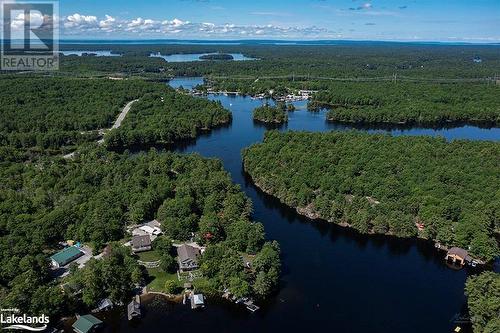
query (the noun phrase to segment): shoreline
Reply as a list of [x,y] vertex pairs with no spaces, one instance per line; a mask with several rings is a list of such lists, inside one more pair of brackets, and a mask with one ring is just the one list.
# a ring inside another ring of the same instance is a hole
[[[244,161],[243,162],[243,170],[248,176],[251,180],[252,184],[259,190],[263,192],[263,193],[272,197],[279,201],[280,203],[288,208],[293,210],[299,215],[307,218],[313,222],[323,222],[336,225],[344,228],[348,228],[358,233],[373,236],[382,236],[407,240],[414,239],[418,241],[432,242],[438,251],[442,250],[435,245],[440,243],[434,239],[425,238],[421,236],[419,231],[417,231],[417,236],[409,237],[403,237],[397,236],[391,233],[378,233],[371,230],[367,233],[363,233],[349,224],[344,222],[338,223],[331,220],[326,219],[322,217],[316,212],[306,207],[294,207],[289,205],[282,201],[282,199],[272,193],[272,191],[266,189],[256,181],[246,169]],[[494,261],[492,262],[486,262],[481,265],[485,270],[491,269],[490,267]],[[475,260],[478,259],[474,257]]]

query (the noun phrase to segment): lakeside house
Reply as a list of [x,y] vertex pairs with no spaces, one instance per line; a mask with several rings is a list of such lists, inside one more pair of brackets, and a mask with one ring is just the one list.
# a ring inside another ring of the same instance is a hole
[[465,265],[466,262],[468,262],[472,261],[472,258],[468,255],[468,251],[464,249],[456,247],[452,247],[452,248],[448,250],[445,260],[452,260],[453,264],[458,262],[461,266]]
[[181,272],[190,271],[194,270],[199,268],[198,262],[198,258],[201,254],[200,249],[194,247],[189,245],[184,244],[178,247],[177,246],[177,251],[179,268]]
[[151,240],[151,239],[149,235],[137,235],[133,237],[131,242],[133,254],[134,253],[149,251],[152,249]]
[[103,322],[94,316],[89,314],[90,315],[84,315],[79,317],[76,322],[72,325],[74,332],[79,333],[87,333],[95,331],[98,328],[102,326]]
[[84,254],[78,247],[74,246],[70,246],[59,252],[55,254],[50,257],[52,267],[55,268],[59,268],[67,265],[68,264],[84,255]]

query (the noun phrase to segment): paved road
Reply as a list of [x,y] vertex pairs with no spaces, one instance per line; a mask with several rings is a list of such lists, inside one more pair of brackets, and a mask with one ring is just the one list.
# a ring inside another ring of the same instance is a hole
[[[113,126],[109,129],[107,130],[101,129],[98,131],[104,135],[108,130],[115,129],[119,128],[130,110],[133,104],[139,100],[140,99],[136,99],[126,104],[122,111],[119,115]],[[71,159],[75,156],[75,152],[73,152],[63,156],[63,158],[67,159]],[[97,141],[99,145],[103,144],[104,142],[104,138],[101,139]]]
[[[139,100],[137,99],[130,102],[124,107],[122,111],[119,115],[113,126],[110,128],[112,129],[110,130],[119,128],[130,110],[133,104]],[[99,146],[100,145],[104,143],[104,137],[98,141]]]
[[125,106],[115,122],[111,129],[115,129],[120,127],[121,125],[121,124],[130,110],[132,105],[139,100],[137,99],[130,102]]

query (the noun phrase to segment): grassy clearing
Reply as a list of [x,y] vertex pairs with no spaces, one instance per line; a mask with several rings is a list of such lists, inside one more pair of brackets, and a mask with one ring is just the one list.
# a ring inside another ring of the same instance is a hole
[[147,262],[153,262],[161,259],[160,253],[158,251],[154,250],[151,251],[143,252],[137,254],[139,258],[140,261]]
[[176,273],[167,273],[158,268],[148,269],[148,273],[152,280],[147,284],[148,290],[158,292],[165,292],[165,285],[166,281],[171,280],[175,282],[177,287],[181,288],[184,282],[178,281]]

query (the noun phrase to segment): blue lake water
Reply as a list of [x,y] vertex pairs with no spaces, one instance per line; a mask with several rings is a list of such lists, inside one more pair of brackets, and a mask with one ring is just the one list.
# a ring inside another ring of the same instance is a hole
[[[202,56],[211,54],[213,53],[206,53],[184,54],[162,55],[159,53],[152,53],[149,57],[157,57],[165,59],[168,62],[184,62],[203,61],[207,61],[199,58]],[[233,57],[233,61],[247,61],[256,60],[258,59],[247,57],[240,53],[230,53]]]
[[[233,114],[232,124],[203,135],[194,142],[177,146],[176,151],[183,153],[195,153],[220,159],[232,178],[253,201],[254,209],[253,218],[264,224],[268,240],[278,240],[281,245],[283,262],[282,284],[279,293],[254,314],[233,305],[213,300],[208,302],[206,309],[200,312],[191,311],[188,306],[169,303],[158,299],[146,303],[145,318],[138,324],[128,324],[123,311],[120,318],[109,318],[117,324],[107,328],[113,332],[162,332],[173,329],[177,332],[203,331],[208,332],[319,332],[384,333],[395,332],[416,333],[451,332],[454,327],[453,317],[465,309],[464,284],[470,271],[464,270],[452,270],[445,265],[443,254],[435,250],[432,243],[414,239],[406,240],[382,236],[369,236],[325,222],[314,222],[298,214],[256,188],[242,170],[241,149],[261,141],[267,128],[252,122],[252,110],[264,101],[241,96],[212,95],[207,98],[221,101]],[[369,129],[370,132],[389,132],[395,135],[425,135],[442,136],[448,139],[500,140],[500,129],[484,129],[468,126],[456,128],[437,129]],[[312,113],[305,110],[306,102],[298,102],[297,111],[289,113],[289,123],[280,130],[302,130],[315,131],[348,130],[353,127],[325,122],[325,111]],[[170,82],[170,86],[187,88],[202,83],[202,78],[179,78]]]
[[95,51],[90,51],[70,50],[66,50],[64,51],[60,51],[60,53],[66,56],[74,55],[79,56],[83,56],[83,54],[90,54],[94,55],[98,57],[120,57],[121,55],[122,54],[112,53],[112,51],[99,50]]

